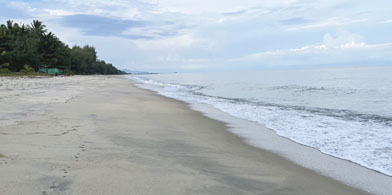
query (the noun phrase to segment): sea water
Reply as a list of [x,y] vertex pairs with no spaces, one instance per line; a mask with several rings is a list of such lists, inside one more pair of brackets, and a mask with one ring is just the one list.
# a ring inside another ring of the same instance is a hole
[[262,124],[274,131],[279,135],[290,139],[301,144],[309,146],[329,155],[348,160],[392,177],[392,67],[360,67],[358,68],[339,68],[296,70],[281,70],[230,72],[165,74],[131,76],[135,80],[152,86],[160,94],[184,101],[208,104],[233,116]]

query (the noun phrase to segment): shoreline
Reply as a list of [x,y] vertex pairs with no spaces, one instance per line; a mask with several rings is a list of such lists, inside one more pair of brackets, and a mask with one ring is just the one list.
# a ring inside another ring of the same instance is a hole
[[[239,118],[222,111],[212,105],[195,102],[188,102],[165,96],[160,94],[147,84],[142,83],[132,80],[140,88],[148,90],[165,97],[188,104],[190,109],[197,111],[201,113],[209,118],[223,122],[229,125],[226,130],[242,138],[244,142],[254,147],[264,150],[270,151],[298,165],[315,171],[319,174],[332,178],[347,185],[367,191],[376,194],[387,194],[392,191],[392,186],[389,185],[392,183],[392,177],[388,175],[361,165],[355,162],[324,153],[317,149],[297,142],[289,138],[279,135],[273,130],[266,127],[258,123]],[[259,140],[263,140],[266,144],[260,144]],[[274,140],[269,142],[266,138]],[[255,135],[257,138],[251,137]],[[282,149],[285,147],[289,149]]]
[[[270,151],[277,155],[281,156],[287,160],[305,168],[313,170],[321,175],[329,177],[350,186],[375,194],[389,194],[392,190],[391,182],[392,184],[392,177],[380,172],[363,166],[354,162],[327,154],[309,146],[298,143],[286,137],[276,134],[276,132],[255,122],[249,121],[232,116],[217,109],[209,105],[195,104],[191,104],[192,109],[201,112],[210,118],[230,124],[228,131],[241,137],[245,143],[260,149]],[[261,144],[252,140],[247,134],[251,131],[260,131],[260,130],[264,132],[259,133],[267,139],[263,140],[267,143]],[[243,132],[244,129],[248,129],[248,131]]]
[[[31,193],[50,194],[268,194],[367,194],[367,193],[295,164],[276,154],[247,144],[244,139],[228,131],[229,124],[209,118],[201,113],[190,109],[189,104],[158,95],[153,92],[135,87],[133,82],[121,76],[88,76],[82,77],[47,79],[54,84],[35,89],[27,85],[6,92],[17,96],[2,97],[0,105],[9,105],[8,113],[2,115],[24,113],[14,123],[0,125],[0,141],[2,145],[0,153],[6,156],[0,159],[0,172],[5,176],[0,178],[0,194],[27,194]],[[24,110],[30,106],[37,106],[37,110]],[[26,79],[22,82],[32,83],[34,79]],[[23,106],[19,104],[23,99]]]
[[[135,81],[148,85],[159,94],[190,103],[205,103],[233,116],[249,121],[255,122],[274,131],[279,135],[290,139],[295,142],[315,148],[325,154],[348,160],[370,169],[381,172],[392,177],[390,141],[392,137],[388,132],[392,132],[390,113],[387,108],[392,103],[381,94],[391,92],[386,87],[388,78],[380,80],[380,84],[369,83],[369,87],[364,87],[367,82],[363,77],[364,69],[352,75],[354,80],[359,81],[358,85],[350,85],[351,79],[347,76],[342,82],[343,87],[335,86],[333,77],[341,73],[336,70],[332,71],[324,82],[320,82],[314,77],[302,80],[303,73],[311,73],[316,75],[322,72],[308,70],[304,72],[295,70],[281,72],[257,71],[249,71],[241,73],[227,73],[223,72],[174,74],[145,76],[137,76],[132,77]],[[372,74],[382,69],[375,68],[365,72]],[[374,100],[364,104],[365,99]],[[291,78],[290,83],[284,78]],[[346,72],[349,76],[353,72]]]

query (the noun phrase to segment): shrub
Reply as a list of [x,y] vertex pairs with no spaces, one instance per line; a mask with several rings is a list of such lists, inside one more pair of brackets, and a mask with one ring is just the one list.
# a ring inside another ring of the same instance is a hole
[[24,68],[19,72],[26,74],[30,74],[35,72],[33,68],[26,64],[25,66],[24,64]]
[[11,71],[7,68],[0,68],[0,73],[11,73]]

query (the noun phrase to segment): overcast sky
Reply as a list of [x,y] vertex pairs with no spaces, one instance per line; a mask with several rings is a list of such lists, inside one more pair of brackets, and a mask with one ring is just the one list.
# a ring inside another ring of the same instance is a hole
[[100,59],[113,63],[116,67],[134,70],[161,71],[204,71],[279,68],[360,65],[392,65],[392,0],[221,0],[30,0],[8,1],[0,0],[0,18],[3,24],[8,18],[18,22],[30,23],[34,19],[39,19],[62,40],[71,46],[88,44],[96,47]]

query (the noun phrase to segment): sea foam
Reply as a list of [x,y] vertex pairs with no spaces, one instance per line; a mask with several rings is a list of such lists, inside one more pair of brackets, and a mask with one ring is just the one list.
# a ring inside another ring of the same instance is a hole
[[[375,170],[387,175],[392,176],[392,119],[386,116],[382,116],[375,114],[365,114],[343,109],[336,109],[313,107],[308,107],[300,105],[289,105],[265,102],[258,99],[253,99],[233,98],[204,94],[202,89],[210,87],[208,86],[159,82],[149,78],[141,77],[133,77],[136,81],[147,84],[160,94],[165,96],[192,103],[194,102],[211,105],[216,108],[233,116],[262,124],[273,130],[279,135],[290,139],[301,144],[312,147],[322,152],[339,158],[348,160],[373,170]],[[295,92],[320,93],[327,93],[331,95],[355,93],[355,89],[344,90],[342,89],[334,89],[323,87],[310,87],[294,85],[289,86],[276,86],[269,90],[291,90]]]

